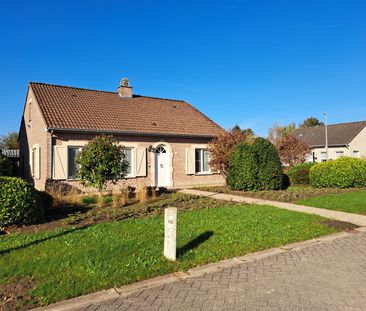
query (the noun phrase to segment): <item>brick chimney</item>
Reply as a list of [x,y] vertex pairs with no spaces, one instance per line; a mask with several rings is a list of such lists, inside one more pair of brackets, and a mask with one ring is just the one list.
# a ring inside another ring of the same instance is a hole
[[132,98],[132,87],[130,87],[130,82],[128,78],[122,78],[120,82],[120,86],[118,87],[117,91],[122,98]]

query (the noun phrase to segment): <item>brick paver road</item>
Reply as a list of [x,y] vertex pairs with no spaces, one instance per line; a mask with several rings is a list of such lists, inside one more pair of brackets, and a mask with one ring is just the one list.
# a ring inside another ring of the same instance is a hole
[[81,310],[91,311],[124,310],[130,311],[135,310],[221,310],[366,310],[366,232],[354,234],[331,241],[314,244],[298,250],[292,250],[252,262],[243,263],[231,268],[227,268],[219,272],[209,273],[199,277],[194,277],[150,289],[140,291],[129,296],[105,301],[101,304],[91,305]]

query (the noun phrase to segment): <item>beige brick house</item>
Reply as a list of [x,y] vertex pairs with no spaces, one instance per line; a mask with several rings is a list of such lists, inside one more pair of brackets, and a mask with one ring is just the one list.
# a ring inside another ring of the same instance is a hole
[[311,149],[311,156],[309,157],[309,161],[316,162],[322,162],[335,159],[346,156],[349,157],[366,158],[366,121],[361,121],[355,122],[334,124],[328,125],[327,129],[328,135],[328,153],[326,149],[325,126],[318,126],[306,128],[300,128],[293,131],[292,135],[309,145]]
[[123,79],[116,92],[110,92],[39,83],[29,83],[20,130],[20,158],[23,177],[33,182],[37,189],[45,189],[47,181],[56,181],[72,184],[82,188],[75,180],[75,156],[94,136],[104,134],[111,135],[124,147],[129,166],[128,176],[119,182],[117,186],[126,185],[135,186],[139,184],[160,187],[183,187],[201,185],[219,185],[225,182],[220,174],[212,172],[208,164],[209,158],[207,144],[213,137],[223,132],[223,129],[188,103],[184,101],[134,95],[127,79]]

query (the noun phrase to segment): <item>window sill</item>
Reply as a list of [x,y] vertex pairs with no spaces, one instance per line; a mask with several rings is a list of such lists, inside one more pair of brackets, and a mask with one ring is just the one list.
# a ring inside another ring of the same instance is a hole
[[213,173],[211,172],[198,172],[200,173],[195,173],[195,176],[202,176],[213,175]]

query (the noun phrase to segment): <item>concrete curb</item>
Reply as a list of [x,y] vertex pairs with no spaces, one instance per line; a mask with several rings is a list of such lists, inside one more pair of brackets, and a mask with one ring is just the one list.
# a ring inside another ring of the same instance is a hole
[[152,288],[187,279],[200,276],[243,264],[290,251],[295,251],[300,250],[306,247],[321,243],[326,243],[334,240],[351,236],[355,234],[361,234],[366,232],[366,227],[361,227],[349,232],[341,232],[309,240],[289,244],[233,258],[192,268],[185,272],[181,271],[131,284],[94,293],[78,297],[63,301],[50,305],[33,309],[31,311],[69,311],[82,308],[92,304],[98,303],[115,298],[125,297],[142,290]]

